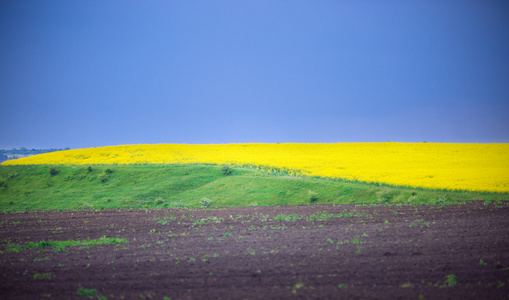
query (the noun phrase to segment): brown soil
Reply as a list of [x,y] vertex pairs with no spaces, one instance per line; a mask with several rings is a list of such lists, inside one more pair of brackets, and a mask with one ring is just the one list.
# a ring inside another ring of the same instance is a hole
[[[288,298],[313,299],[508,299],[509,292],[509,203],[484,205],[481,201],[457,206],[379,206],[331,205],[179,210],[121,210],[47,212],[33,211],[17,214],[0,214],[0,299],[86,299],[78,294],[79,287],[98,291],[93,299],[232,299],[275,299]],[[18,252],[6,250],[9,243],[23,245],[29,242],[97,239],[103,236],[125,238],[129,243],[86,246],[73,246],[62,252],[55,248],[25,249]],[[279,214],[305,216],[318,215],[323,211],[332,214],[345,214],[323,220],[276,221],[272,219]],[[347,213],[366,214],[351,217]]]

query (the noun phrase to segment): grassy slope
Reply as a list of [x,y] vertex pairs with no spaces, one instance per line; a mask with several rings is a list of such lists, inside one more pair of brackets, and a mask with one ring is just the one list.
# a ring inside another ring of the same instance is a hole
[[[232,175],[223,175],[220,166],[208,165],[168,165],[164,166],[142,165],[128,165],[124,166],[91,166],[89,171],[89,166],[0,166],[0,210],[110,208],[154,208],[171,207],[180,202],[186,207],[199,207],[201,198],[212,199],[212,206],[293,205],[301,204],[402,202],[415,204],[440,203],[457,200],[509,200],[509,194],[436,191],[398,187],[381,186],[357,182],[334,181],[307,177],[301,178],[272,175],[249,169],[235,169]],[[59,172],[55,175],[50,174],[51,167]]]

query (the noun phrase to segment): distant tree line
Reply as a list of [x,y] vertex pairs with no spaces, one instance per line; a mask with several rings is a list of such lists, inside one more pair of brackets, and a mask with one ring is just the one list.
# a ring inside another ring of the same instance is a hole
[[70,150],[70,148],[68,147],[61,149],[54,148],[48,149],[28,149],[24,147],[19,148],[21,149],[17,149],[15,148],[10,150],[0,149],[0,163],[7,160],[39,154],[52,152],[64,150]]

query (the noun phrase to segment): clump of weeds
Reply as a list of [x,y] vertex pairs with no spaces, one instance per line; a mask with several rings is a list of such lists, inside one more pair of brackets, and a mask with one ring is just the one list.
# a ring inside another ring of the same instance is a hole
[[37,280],[44,279],[51,279],[49,278],[53,277],[53,273],[45,273],[39,274],[41,273],[38,273],[34,274],[33,278]]
[[456,275],[452,274],[448,275],[446,275],[446,278],[443,286],[441,287],[453,287],[457,285],[457,280]]
[[279,215],[274,217],[273,220],[278,221],[285,221],[289,222],[299,220],[303,218],[304,217],[299,217],[298,215],[294,214],[289,215],[281,214]]
[[153,219],[159,223],[159,224],[164,225],[168,225],[170,221],[176,220],[176,219],[175,215],[169,215],[171,216],[164,215],[163,219],[158,218],[160,217],[156,217]]
[[199,203],[201,207],[210,207],[212,204],[212,200],[211,200],[207,198],[202,198]]
[[428,222],[426,222],[422,219],[418,220],[416,220],[412,222],[409,226],[410,227],[415,227],[419,225],[420,222],[421,229],[422,228],[429,228],[430,226]]

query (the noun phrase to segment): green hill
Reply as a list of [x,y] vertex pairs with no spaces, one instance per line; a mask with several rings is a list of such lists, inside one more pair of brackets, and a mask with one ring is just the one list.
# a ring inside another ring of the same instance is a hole
[[294,177],[264,173],[250,169],[235,168],[227,175],[229,169],[214,165],[94,165],[92,166],[0,166],[0,210],[66,209],[145,208],[196,207],[207,206],[215,207],[324,204],[369,203],[444,204],[467,200],[509,200],[509,194],[440,191],[388,186],[355,182],[348,182],[306,177]]

